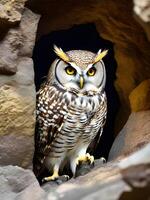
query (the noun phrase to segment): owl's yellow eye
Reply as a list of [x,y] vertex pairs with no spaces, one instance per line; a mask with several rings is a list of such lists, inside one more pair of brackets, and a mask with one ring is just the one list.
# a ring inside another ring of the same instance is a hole
[[69,75],[75,75],[76,74],[76,70],[71,66],[67,66],[65,69],[66,73]]
[[90,76],[94,76],[96,72],[96,71],[95,67],[90,68],[87,72],[87,75]]

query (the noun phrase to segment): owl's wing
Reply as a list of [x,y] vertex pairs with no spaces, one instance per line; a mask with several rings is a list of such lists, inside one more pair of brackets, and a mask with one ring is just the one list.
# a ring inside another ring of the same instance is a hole
[[98,148],[99,150],[100,139],[102,135],[105,123],[106,123],[107,107],[107,105],[106,96],[105,96],[102,106],[102,108],[99,108],[97,112],[94,116],[94,120],[95,118],[98,119],[99,119],[100,125],[99,131],[97,133],[95,137],[91,143],[88,148],[88,152],[93,155],[95,156],[95,152],[99,152]]
[[34,165],[34,171],[36,176],[38,176],[42,170],[43,164],[45,158],[49,153],[51,148],[51,144],[52,142],[59,132],[63,124],[64,118],[65,113],[67,108],[65,100],[63,98],[63,91],[58,91],[58,89],[53,86],[48,86],[48,89],[46,85],[45,86],[45,87],[40,90],[37,97],[37,120],[36,127],[35,140],[35,144]]

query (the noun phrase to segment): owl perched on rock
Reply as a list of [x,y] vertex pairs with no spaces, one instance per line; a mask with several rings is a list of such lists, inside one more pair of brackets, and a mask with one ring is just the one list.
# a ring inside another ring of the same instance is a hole
[[101,51],[100,49],[97,54],[95,54],[89,51],[81,50],[74,50],[65,52],[60,48],[54,46],[54,50],[58,58],[51,65],[48,76],[46,81],[39,91],[37,97],[37,127],[35,140],[34,170],[36,177],[40,176],[41,172],[45,168],[49,169],[50,176],[44,178],[45,181],[50,181],[58,178],[63,168],[68,162],[74,177],[76,173],[76,168],[80,161],[88,161],[92,164],[94,161],[94,157],[86,152],[89,145],[99,133],[99,138],[102,133],[106,118],[107,108],[107,101],[104,89],[105,87],[106,77],[105,66],[102,58],[107,54],[107,50]]

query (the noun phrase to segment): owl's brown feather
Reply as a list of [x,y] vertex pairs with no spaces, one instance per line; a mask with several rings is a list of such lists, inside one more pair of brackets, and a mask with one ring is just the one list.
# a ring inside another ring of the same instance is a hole
[[66,102],[62,101],[62,97],[61,93],[57,93],[55,90],[53,86],[48,86],[44,85],[38,93],[37,98],[37,121],[36,125],[35,142],[34,164],[34,172],[38,177],[43,170],[44,165],[43,164],[46,157],[50,151],[51,147],[51,144],[59,132],[60,128],[63,124],[64,116],[64,114],[59,112],[63,110],[64,110],[65,113],[64,107],[67,108],[66,106]]

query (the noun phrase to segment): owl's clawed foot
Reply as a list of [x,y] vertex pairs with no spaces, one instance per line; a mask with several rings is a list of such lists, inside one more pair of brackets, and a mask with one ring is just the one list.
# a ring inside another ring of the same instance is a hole
[[100,157],[100,160],[103,164],[106,163],[106,159],[104,157]]
[[92,156],[88,153],[85,153],[87,154],[77,157],[76,161],[76,165],[79,165],[80,162],[85,162],[89,161],[91,165],[92,164],[94,163],[94,156]]
[[54,171],[53,175],[52,176],[44,177],[42,181],[42,182],[46,182],[53,181],[57,180],[59,177],[58,171]]
[[45,182],[49,182],[54,181],[58,184],[60,184],[69,180],[71,178],[67,175],[65,175],[59,176],[59,175],[54,173],[52,176],[47,177],[43,178],[42,182],[44,183]]

